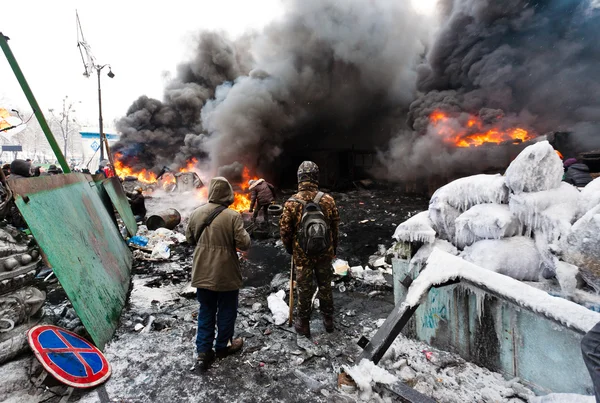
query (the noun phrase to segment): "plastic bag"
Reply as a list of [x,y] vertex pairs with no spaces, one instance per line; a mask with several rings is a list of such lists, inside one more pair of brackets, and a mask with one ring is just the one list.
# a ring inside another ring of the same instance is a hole
[[147,237],[137,235],[131,238],[130,237],[129,244],[139,245],[137,246],[145,247],[148,243],[149,241]]
[[170,249],[168,244],[164,242],[159,242],[161,243],[156,244],[153,249],[151,254],[151,258],[156,259],[168,259],[170,256]]

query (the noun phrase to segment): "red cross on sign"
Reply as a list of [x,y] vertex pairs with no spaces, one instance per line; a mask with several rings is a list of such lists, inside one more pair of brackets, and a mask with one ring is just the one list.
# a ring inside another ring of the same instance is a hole
[[111,371],[109,363],[100,351],[90,343],[76,334],[56,326],[48,325],[38,325],[28,331],[28,341],[36,356],[46,370],[61,382],[76,388],[89,388],[105,382],[110,377]]

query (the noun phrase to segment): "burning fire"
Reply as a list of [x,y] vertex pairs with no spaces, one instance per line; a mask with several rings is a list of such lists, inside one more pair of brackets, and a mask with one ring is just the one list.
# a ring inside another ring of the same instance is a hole
[[[140,182],[148,184],[155,184],[159,181],[156,174],[149,170],[144,169],[137,171],[125,165],[121,159],[121,154],[115,153],[115,168],[117,175],[122,178],[129,177],[134,177]],[[242,181],[239,185],[243,192],[234,192],[234,202],[228,207],[239,212],[249,211],[251,200],[248,190],[249,186],[248,181],[252,179],[257,180],[259,178],[250,174],[249,168],[245,167],[242,173]],[[166,172],[160,179],[160,183],[163,189],[167,189],[170,185],[176,184],[176,178],[173,172]],[[190,172],[194,172],[198,173],[196,166],[198,159],[192,158],[187,163],[185,167],[178,169],[180,173]],[[208,187],[206,186],[196,191],[196,198],[202,202],[206,202],[208,198]]]
[[467,127],[456,127],[457,119],[452,118],[442,111],[437,110],[430,114],[430,121],[437,133],[444,137],[444,141],[457,147],[463,147],[480,146],[486,143],[501,143],[507,141],[526,141],[532,138],[528,131],[522,128],[518,128],[503,129],[499,127],[486,127],[479,117],[471,115],[466,124]]
[[157,182],[157,177],[155,173],[151,171],[144,169],[140,171],[136,172],[131,168],[127,166],[122,162],[121,158],[121,154],[117,153],[114,156],[114,165],[115,171],[117,176],[122,178],[131,177],[136,177],[139,182],[150,184]]
[[250,196],[247,192],[249,188],[248,180],[255,180],[260,179],[256,176],[251,176],[250,171],[247,167],[244,167],[242,174],[242,181],[240,186],[245,193],[234,193],[234,200],[233,204],[228,207],[234,210],[240,212],[248,211],[251,204],[251,200]]

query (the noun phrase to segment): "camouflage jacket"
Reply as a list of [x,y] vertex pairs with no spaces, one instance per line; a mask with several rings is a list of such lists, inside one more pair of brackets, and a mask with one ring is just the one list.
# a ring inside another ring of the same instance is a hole
[[[330,260],[335,256],[338,243],[338,235],[339,213],[334,200],[330,195],[325,194],[322,198],[319,204],[329,224],[331,237],[331,246],[327,252],[322,256],[317,258],[310,258],[305,255],[298,242],[298,231],[302,215],[302,205],[297,202],[288,200],[285,204],[280,220],[280,231],[281,239],[288,253],[293,253],[295,262],[299,267],[314,264],[318,261],[326,260]],[[292,196],[294,198],[307,201],[313,200],[318,191],[318,186],[309,182],[301,182],[298,187],[299,192]]]

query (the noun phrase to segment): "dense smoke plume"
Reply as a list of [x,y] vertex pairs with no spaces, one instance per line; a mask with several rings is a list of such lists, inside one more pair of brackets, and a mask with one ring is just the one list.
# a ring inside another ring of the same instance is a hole
[[[410,3],[391,0],[344,0],[295,0],[286,2],[287,10],[282,20],[267,27],[263,32],[232,41],[217,33],[201,33],[196,58],[181,65],[176,78],[166,88],[163,102],[142,96],[133,104],[118,126],[122,134],[121,140],[114,148],[128,164],[138,168],[160,169],[164,165],[179,164],[191,157],[199,158],[211,172],[236,176],[244,165],[262,172],[282,153],[287,140],[319,147],[325,142],[349,144],[352,136],[366,136],[372,121],[386,121],[399,108],[406,109],[414,98],[417,77],[415,67],[424,53],[425,24],[415,15]],[[392,131],[389,127],[382,144],[389,140]]]
[[461,173],[471,167],[475,172],[511,156],[504,147],[494,147],[473,151],[447,147],[430,121],[431,114],[440,109],[453,117],[451,123],[464,127],[467,116],[478,115],[485,121],[492,115],[492,123],[507,127],[522,126],[539,134],[559,130],[571,130],[580,149],[599,147],[600,111],[600,70],[597,66],[600,59],[600,44],[599,40],[600,14],[596,6],[588,1],[562,0],[456,0],[443,2],[442,26],[438,31],[427,55],[426,62],[418,67],[418,89],[421,94],[410,106],[409,123],[416,133],[404,133],[392,140],[389,150],[385,156],[389,174],[396,178],[407,178],[406,173],[418,171],[420,175]]
[[194,59],[180,65],[175,79],[168,84],[162,101],[140,96],[117,126],[124,135],[114,148],[129,166],[159,170],[165,165],[183,165],[191,157],[197,158],[207,172],[239,179],[244,165],[264,176],[277,158],[285,158],[286,152],[300,148],[346,147],[366,139],[371,146],[381,150],[379,175],[396,180],[418,179],[430,176],[468,174],[506,165],[519,148],[502,146],[458,148],[450,144],[441,129],[431,124],[431,115],[437,110],[449,114],[443,130],[465,128],[474,115],[484,130],[522,128],[537,136],[553,130],[572,130],[581,148],[597,147],[600,116],[600,74],[599,10],[590,0],[439,0],[437,21],[416,15],[408,1],[384,0],[287,0],[285,16],[262,31],[233,40],[214,32],[200,33]]

